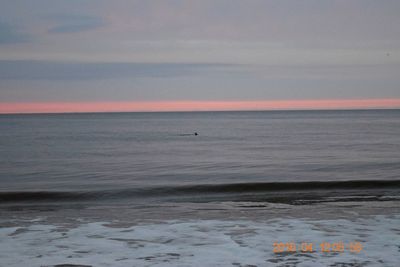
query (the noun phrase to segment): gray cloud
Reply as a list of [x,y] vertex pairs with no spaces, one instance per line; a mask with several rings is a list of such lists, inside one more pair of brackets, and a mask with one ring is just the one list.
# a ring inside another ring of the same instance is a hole
[[22,61],[0,61],[0,100],[5,101],[95,101],[150,100],[248,100],[283,99],[354,98],[371,98],[400,97],[399,84],[399,64],[354,65],[332,66],[328,65],[306,66],[278,66],[226,64],[180,63],[81,63],[38,61]]
[[16,28],[9,24],[2,22],[0,22],[0,44],[13,44],[26,42],[30,39],[29,35],[21,33],[16,30]]
[[56,26],[51,27],[48,31],[50,33],[71,33],[87,31],[96,29],[105,26],[107,22],[103,18],[99,17],[80,15],[69,15],[64,14],[62,15],[56,15],[48,16],[46,17],[56,23]]
[[233,65],[224,64],[184,63],[81,63],[59,62],[40,61],[30,60],[0,60],[0,80],[82,80],[105,79],[112,79],[124,77],[132,78],[136,77],[175,77],[193,75],[200,72],[222,70],[232,68]]

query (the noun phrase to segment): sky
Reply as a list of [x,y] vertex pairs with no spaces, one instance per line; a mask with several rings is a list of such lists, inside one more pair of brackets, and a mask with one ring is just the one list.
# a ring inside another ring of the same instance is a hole
[[0,113],[39,112],[139,111],[202,110],[360,108],[400,108],[400,1],[396,0],[204,0],[139,0],[0,0]]

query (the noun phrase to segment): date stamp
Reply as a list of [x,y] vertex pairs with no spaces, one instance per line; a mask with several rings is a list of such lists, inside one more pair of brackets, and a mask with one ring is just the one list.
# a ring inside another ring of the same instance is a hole
[[291,242],[273,242],[273,253],[293,253],[297,252],[306,253],[313,253],[319,251],[323,253],[342,253],[348,251],[352,253],[360,253],[363,249],[363,245],[359,242],[353,242],[345,243],[341,241],[337,242],[323,242],[319,243],[309,242],[303,242],[299,243]]

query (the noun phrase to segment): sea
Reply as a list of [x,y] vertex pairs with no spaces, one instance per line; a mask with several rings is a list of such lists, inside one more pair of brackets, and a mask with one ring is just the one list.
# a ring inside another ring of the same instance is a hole
[[337,267],[364,266],[399,266],[400,255],[400,109],[383,110],[246,111],[205,112],[68,113],[62,114],[18,114],[0,115],[0,266],[226,266],[243,267],[266,266],[333,266]]

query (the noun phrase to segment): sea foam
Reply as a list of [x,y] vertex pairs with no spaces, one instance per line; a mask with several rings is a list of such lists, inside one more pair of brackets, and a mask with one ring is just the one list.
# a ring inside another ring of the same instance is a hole
[[[75,264],[97,266],[208,266],[287,266],[368,266],[397,266],[399,260],[400,216],[375,216],[352,221],[342,219],[330,220],[280,219],[264,221],[229,220],[166,221],[162,223],[144,224],[127,227],[123,227],[107,222],[86,223],[73,228],[56,225],[32,224],[26,227],[8,227],[0,229],[0,256],[3,266],[53,266],[59,264]],[[359,241],[363,248],[358,254],[345,248],[344,252],[321,252],[319,244],[325,242],[342,242],[346,244]],[[314,243],[314,252],[293,252],[275,253],[273,243],[293,242],[298,245],[304,242]]]

